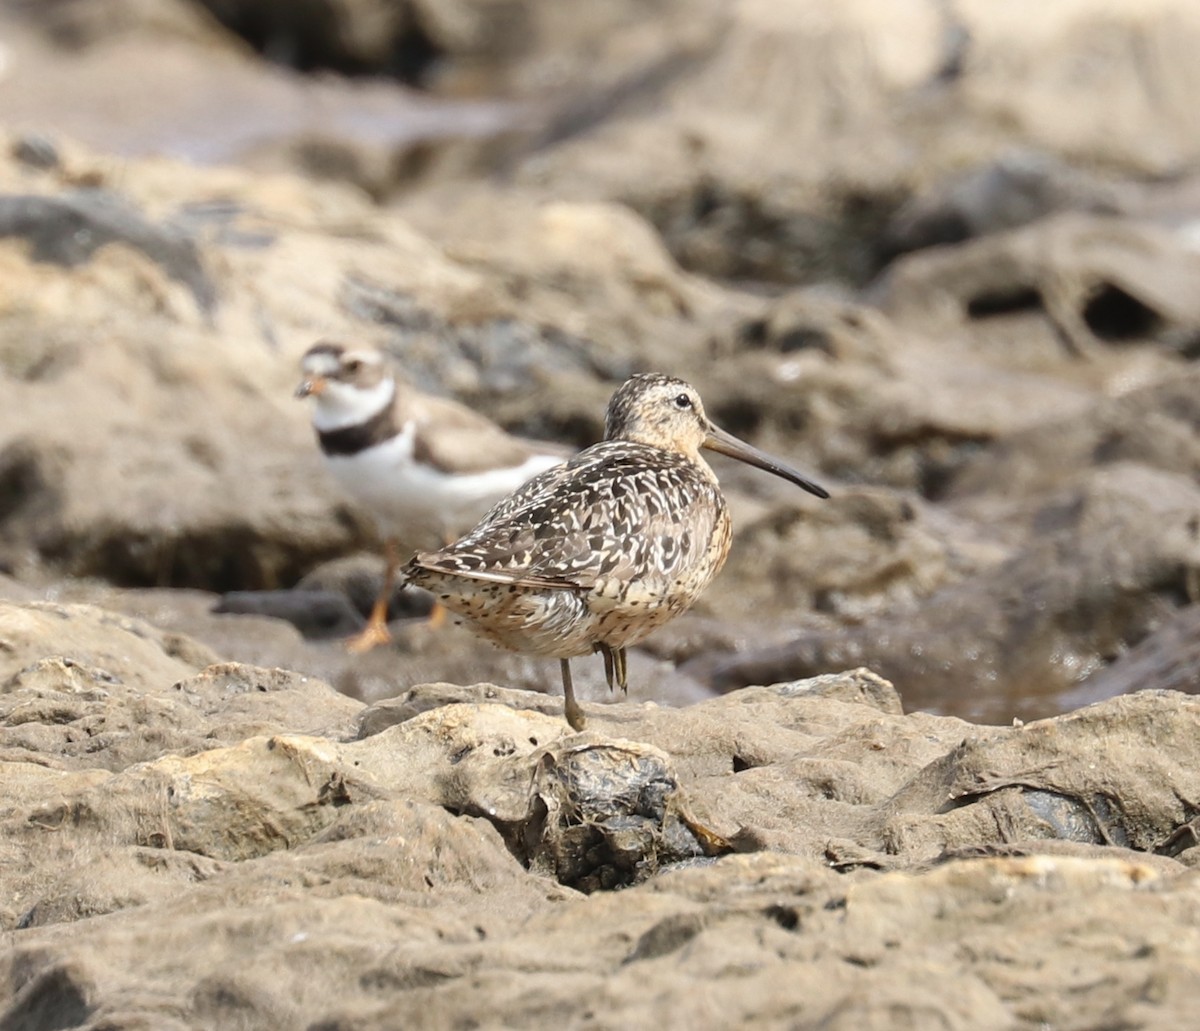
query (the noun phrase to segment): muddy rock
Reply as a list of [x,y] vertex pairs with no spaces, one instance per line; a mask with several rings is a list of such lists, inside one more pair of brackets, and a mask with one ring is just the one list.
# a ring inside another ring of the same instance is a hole
[[[1196,699],[1171,693],[1143,692],[1045,721],[974,737],[927,767],[887,802],[887,850],[929,850],[934,856],[951,843],[937,829],[944,829],[952,839],[962,832],[973,835],[968,826],[1004,826],[1003,836],[1016,840],[1045,837],[1096,844],[1115,845],[1146,852],[1163,852],[1175,831],[1188,820],[1186,773],[1173,766],[1180,754],[1177,733],[1186,736],[1198,710]],[[1106,740],[1118,728],[1132,740],[1161,742],[1160,760],[1140,755],[1134,765],[1125,765],[1130,756],[1117,747],[1107,752],[1103,764],[1087,761],[1095,740]],[[908,815],[916,810],[935,816],[916,833]],[[1078,761],[1058,765],[1073,752]]]
[[[835,279],[859,283],[869,280],[895,248],[888,233],[933,185],[969,167],[977,181],[1021,151],[1043,153],[1081,166],[1112,165],[1148,178],[1189,168],[1194,116],[1172,98],[1186,95],[1196,73],[1173,47],[1159,42],[1194,37],[1200,30],[1194,11],[1177,0],[1157,7],[1153,15],[1131,2],[1098,10],[1083,3],[1002,13],[990,6],[864,3],[829,5],[813,10],[750,3],[727,13],[692,53],[685,72],[640,92],[641,105],[609,106],[607,120],[581,123],[573,137],[531,155],[519,167],[521,182],[625,200],[652,219],[683,266],[709,275],[795,284]],[[1032,176],[1034,211],[1095,207],[1096,199],[1085,177],[1050,174]],[[1028,208],[1030,190],[1009,178],[1008,195],[1024,194],[1015,206]],[[1145,46],[1156,53],[1152,71],[1132,56]],[[1102,52],[1114,62],[1115,75],[1099,71]],[[681,49],[669,34],[659,45],[664,52]],[[1165,93],[1150,87],[1148,78],[1173,84]],[[1089,68],[1076,78],[1061,72],[1065,68]],[[624,155],[636,155],[637,171]]]
[[999,156],[995,161],[949,176],[909,199],[895,212],[884,229],[879,243],[880,259],[886,264],[900,254],[935,246],[951,244],[1028,224],[1060,210],[1114,214],[1133,204],[1129,189],[1071,165],[1047,152],[1020,150]]
[[[62,134],[117,155],[163,155],[210,163],[245,161],[263,168],[296,170],[386,193],[419,175],[442,150],[469,167],[492,142],[520,125],[526,113],[517,105],[488,96],[475,100],[437,99],[397,85],[396,78],[418,80],[451,69],[444,59],[452,46],[466,59],[468,46],[480,51],[482,40],[450,42],[456,16],[433,4],[426,22],[446,29],[432,43],[415,22],[411,5],[363,3],[272,5],[282,22],[274,26],[257,11],[242,20],[227,2],[211,5],[243,32],[244,39],[190,0],[107,0],[96,7],[70,4],[7,5],[0,15],[8,58],[0,86],[7,124],[44,139]],[[392,62],[380,75],[354,80],[302,74],[326,62],[350,73],[366,71],[364,50]],[[338,33],[330,23],[370,7],[376,10],[349,33]],[[147,78],[156,82],[154,92],[139,87]],[[490,19],[472,19],[479,29]]]
[[[199,864],[189,886],[177,872],[172,896],[107,916],[105,945],[76,950],[66,923],[30,930],[60,940],[51,950],[68,949],[53,965],[18,975],[23,990],[5,1016],[17,1021],[37,1005],[48,984],[57,986],[51,1006],[80,996],[90,1017],[164,1025],[177,1013],[187,1013],[186,1023],[250,1019],[254,1022],[304,1024],[327,1009],[327,1000],[363,978],[381,984],[392,983],[391,963],[380,958],[399,941],[415,966],[411,974],[400,973],[400,982],[435,983],[442,978],[420,956],[434,941],[472,943],[498,934],[566,892],[522,872],[487,825],[452,816],[435,807],[374,802],[341,816],[305,849],[277,853],[240,864]],[[200,956],[185,944],[206,929],[235,937],[256,961],[237,959],[217,940]],[[276,963],[284,963],[294,974],[270,987],[263,978]],[[334,948],[337,957],[330,966],[330,932],[346,935],[347,949]],[[158,1002],[143,993],[147,984],[155,984]],[[160,918],[147,925],[148,906],[160,912]],[[6,978],[19,969],[10,965]]]
[[1101,397],[1077,410],[1009,434],[963,458],[947,471],[941,493],[947,500],[968,504],[991,493],[996,480],[1003,482],[1009,498],[1039,498],[1054,492],[1064,480],[1085,469],[1132,462],[1193,479],[1200,470],[1200,445],[1196,442],[1200,422],[1200,405],[1197,401],[1200,373],[1185,365],[1169,377],[1146,384],[1138,383],[1112,397]]
[[1038,696],[1055,696],[1146,636],[1183,603],[1192,602],[1200,556],[1200,496],[1189,479],[1135,465],[1120,465],[1094,473],[1081,487],[1051,501],[1031,515],[1038,536],[1001,564],[935,592],[910,609],[856,628],[806,632],[785,643],[732,656],[697,656],[684,670],[723,689],[816,673],[862,661],[895,681],[909,705],[929,707],[933,696],[921,694],[941,681],[941,696],[961,695],[957,708],[981,719],[999,721],[1039,713]]
[[970,318],[977,320],[1008,312],[1037,311],[1049,320],[1064,347],[1077,354],[1092,353],[1101,341],[1121,345],[1156,342],[1191,354],[1200,335],[1200,307],[1188,286],[1200,264],[1185,235],[1138,219],[1063,214],[1008,233],[997,233],[979,241],[911,256],[897,263],[890,274],[884,305],[906,323],[920,322],[922,314],[944,332]]
[[217,662],[214,654],[198,643],[174,633],[164,633],[140,621],[86,606],[0,604],[0,625],[8,674],[0,689],[0,745],[14,761],[37,762],[64,769],[118,769],[172,752],[189,754],[211,748],[215,742],[239,740],[250,733],[290,726],[321,730],[360,708],[319,681],[299,674]]
[[177,680],[195,673],[201,667],[217,660],[216,655],[184,637],[160,630],[150,624],[98,608],[47,603],[12,604],[0,603],[0,629],[4,641],[1,671],[10,692],[25,689],[39,691],[41,687],[65,682],[70,692],[86,696],[88,682],[100,688],[104,683],[146,689],[167,680]]
[[1057,702],[1065,712],[1105,699],[1150,688],[1174,690],[1193,694],[1200,693],[1200,605],[1193,603],[1182,608],[1164,620],[1161,626],[1111,663],[1065,693]]
[[[893,686],[865,670],[737,692],[682,709],[632,703],[588,705],[589,730],[575,734],[541,694],[432,684],[370,710],[298,675],[224,663],[172,683],[165,667],[123,686],[126,701],[173,697],[205,747],[165,740],[161,755],[145,760],[102,749],[64,761],[56,745],[0,754],[3,911],[11,948],[0,958],[0,1015],[11,1027],[83,1024],[374,1027],[419,1008],[435,1023],[472,1019],[485,995],[490,1019],[539,1024],[599,1014],[602,1027],[641,1023],[656,1013],[720,1012],[771,1025],[881,1026],[900,1017],[952,1027],[1019,1026],[1024,1014],[1094,1023],[1114,1011],[1170,1023],[1191,1003],[1194,974],[1153,949],[1164,936],[1186,949],[1197,906],[1185,858],[1199,712],[1194,698],[1148,691],[1026,726],[987,728],[928,714],[903,714]],[[28,622],[22,657],[61,638],[33,621],[50,613],[117,644],[134,630],[156,643],[148,626],[88,607],[8,606]],[[163,704],[141,714],[144,733],[179,721]],[[1150,975],[1162,986],[1150,1000],[1131,989]],[[1090,976],[1078,981],[1078,948],[1086,938]],[[45,670],[68,690],[73,672]]]
[[[324,0],[298,7],[272,0],[205,0],[204,5],[220,22],[274,61],[301,69],[330,69],[346,73],[394,77],[404,82],[445,93],[529,93],[538,79],[555,76],[561,89],[604,81],[626,65],[653,57],[666,33],[697,19],[712,21],[711,5],[662,4],[650,9],[629,2],[567,16],[551,3],[518,2],[499,5],[462,0],[449,3]],[[648,49],[645,35],[654,42]]]

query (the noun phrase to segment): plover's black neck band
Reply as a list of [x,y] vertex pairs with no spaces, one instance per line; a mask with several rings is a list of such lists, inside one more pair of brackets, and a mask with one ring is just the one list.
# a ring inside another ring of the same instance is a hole
[[364,422],[329,430],[318,430],[317,435],[322,452],[328,456],[347,456],[356,454],[366,449],[383,443],[395,436],[398,432],[393,404],[389,403],[378,412]]

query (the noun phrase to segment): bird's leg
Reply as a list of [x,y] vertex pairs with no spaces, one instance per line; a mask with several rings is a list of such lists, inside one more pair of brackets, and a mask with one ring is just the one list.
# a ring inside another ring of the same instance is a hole
[[593,649],[601,654],[604,662],[604,666],[606,681],[611,693],[614,689],[614,658],[612,649],[601,643],[596,643]]
[[[616,682],[624,695],[628,695],[627,676],[627,656],[625,648],[612,649],[613,663],[615,668]],[[610,690],[612,686],[612,682],[610,679]]]
[[583,731],[586,721],[582,710],[575,699],[569,663],[568,659],[564,658],[559,661],[562,679],[565,704],[565,713],[568,724],[576,731]]
[[603,656],[606,680],[611,694],[619,685],[623,694],[627,695],[627,669],[626,652],[624,648],[613,648],[598,641],[593,647],[594,651],[598,652]]
[[382,586],[376,598],[366,627],[358,634],[345,643],[349,651],[360,653],[368,651],[375,646],[388,643],[391,638],[387,625],[387,615],[399,562],[399,558],[395,538],[386,538],[384,546],[386,567]]

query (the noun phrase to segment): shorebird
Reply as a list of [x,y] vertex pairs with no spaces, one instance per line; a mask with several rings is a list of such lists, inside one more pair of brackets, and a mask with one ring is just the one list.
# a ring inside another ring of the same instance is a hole
[[553,445],[517,439],[480,414],[452,400],[422,394],[395,375],[379,350],[323,340],[310,348],[301,359],[302,379],[295,396],[315,399],[311,418],[326,465],[347,494],[376,519],[384,545],[386,563],[384,581],[364,630],[348,642],[349,649],[362,652],[390,639],[385,618],[399,563],[399,540],[415,544],[434,536],[443,544],[468,528],[497,502],[535,475],[563,462],[565,452],[556,452]]
[[472,531],[440,551],[415,554],[401,573],[408,581],[426,588],[448,609],[464,618],[477,634],[509,650],[559,658],[567,722],[578,731],[586,721],[574,696],[569,659],[594,652],[602,653],[608,685],[627,691],[626,649],[690,607],[722,568],[731,542],[731,520],[715,474],[699,453],[702,448],[722,453],[787,480],[824,499],[829,493],[794,469],[717,427],[708,419],[697,391],[685,381],[656,373],[632,377],[615,392],[607,408],[605,438],[558,467],[538,475],[492,509]]

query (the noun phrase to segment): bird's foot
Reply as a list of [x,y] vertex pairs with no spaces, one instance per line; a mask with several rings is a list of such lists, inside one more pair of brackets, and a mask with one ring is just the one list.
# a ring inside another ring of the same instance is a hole
[[582,731],[586,724],[586,718],[574,695],[573,682],[568,659],[562,658],[560,662],[560,666],[563,688],[565,716],[570,727],[576,731]]
[[391,641],[391,635],[385,622],[372,620],[367,625],[360,633],[347,640],[344,645],[347,651],[360,654],[369,651],[377,646],[386,644]]
[[572,700],[565,705],[565,714],[567,722],[572,729],[578,732],[584,730],[586,725],[586,718],[581,707]]

